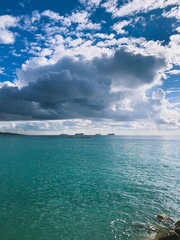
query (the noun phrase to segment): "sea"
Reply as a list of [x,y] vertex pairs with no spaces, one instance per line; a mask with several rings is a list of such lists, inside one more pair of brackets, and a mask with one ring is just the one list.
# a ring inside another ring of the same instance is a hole
[[115,239],[126,240],[139,240],[154,239],[150,227],[159,224],[156,219],[157,214],[165,213],[175,220],[180,220],[180,137],[156,136],[99,136],[88,138],[71,138],[56,136],[0,136],[0,240],[111,240]]

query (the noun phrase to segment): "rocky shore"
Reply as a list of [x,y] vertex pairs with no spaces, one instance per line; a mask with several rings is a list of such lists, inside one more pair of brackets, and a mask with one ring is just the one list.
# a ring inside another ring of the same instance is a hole
[[150,227],[151,232],[154,232],[153,237],[154,235],[154,237],[150,239],[157,240],[180,240],[180,219],[179,221],[175,221],[170,217],[164,214],[160,214],[158,215],[157,216],[158,224],[155,225]]

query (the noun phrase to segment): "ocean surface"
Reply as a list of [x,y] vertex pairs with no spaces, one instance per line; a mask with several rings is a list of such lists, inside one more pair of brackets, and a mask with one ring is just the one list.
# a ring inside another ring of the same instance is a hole
[[84,138],[41,137],[7,136],[0,136],[0,240],[110,240],[114,239],[127,240],[141,240],[149,238],[148,225],[156,224],[156,214],[165,213],[171,216],[176,220],[180,217],[180,137],[120,137],[116,136]]

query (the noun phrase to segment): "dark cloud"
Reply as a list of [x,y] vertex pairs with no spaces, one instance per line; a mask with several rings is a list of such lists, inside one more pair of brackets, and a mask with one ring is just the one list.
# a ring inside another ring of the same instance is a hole
[[121,50],[122,51],[117,51],[113,57],[109,58],[107,57],[103,59],[99,58],[98,58],[94,61],[96,66],[97,66],[98,71],[103,72],[104,75],[108,76],[113,79],[113,83],[118,86],[120,85],[131,88],[136,88],[144,84],[148,84],[153,82],[155,76],[156,76],[157,72],[160,68],[166,64],[164,59],[157,58],[152,56],[143,56],[140,54],[133,55],[132,53]]
[[[103,56],[92,60],[64,58],[56,64],[29,70],[18,72],[26,86],[20,89],[16,87],[4,87],[0,89],[0,120],[31,120],[36,119],[43,120],[62,119],[85,118],[116,118],[116,112],[111,109],[111,105],[124,99],[126,93],[121,91],[114,93],[111,90],[112,86],[132,89],[136,89],[141,86],[152,83],[155,79],[158,71],[166,65],[164,59],[149,56],[145,56],[138,54],[134,54],[120,50],[115,53],[113,57]],[[129,115],[123,114],[117,118],[128,119],[132,117]]]

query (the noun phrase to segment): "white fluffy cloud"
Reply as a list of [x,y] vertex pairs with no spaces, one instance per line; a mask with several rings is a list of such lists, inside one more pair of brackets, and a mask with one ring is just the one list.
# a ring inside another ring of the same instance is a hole
[[93,8],[97,8],[100,4],[102,0],[79,0],[79,2],[85,6],[87,10],[92,10]]
[[112,34],[109,34],[97,33],[93,36],[101,39],[111,39],[115,38],[115,35],[111,33]]
[[4,82],[0,82],[0,89],[4,87],[13,87],[17,86],[13,83],[8,81],[2,81]]
[[124,28],[128,26],[131,22],[132,21],[123,20],[125,21],[118,22],[113,25],[112,29],[114,30],[119,34],[126,34],[127,32]]
[[176,69],[167,71],[168,74],[173,75],[180,75],[180,70],[174,70]]
[[46,10],[42,12],[41,16],[44,16],[56,21],[62,20],[64,18],[57,13],[50,10]]
[[15,41],[15,34],[11,31],[9,29],[16,26],[17,22],[17,19],[15,17],[8,15],[2,15],[4,16],[0,16],[0,44],[13,44]]
[[86,22],[87,23],[89,15],[87,11],[76,11],[78,12],[73,12],[71,16],[69,17],[71,21],[71,22],[75,23],[79,23]]
[[160,100],[161,101],[165,99],[165,92],[160,88],[157,89],[157,90],[153,92],[152,97],[153,100]]
[[180,20],[180,6],[175,6],[177,7],[173,7],[170,11],[163,12],[162,16],[163,14],[163,17],[170,18],[175,18],[179,20]]
[[112,0],[107,0],[103,5],[106,9],[107,11],[112,13],[114,17],[118,17],[131,16],[135,14],[144,13],[157,9],[162,9],[167,7],[168,6],[178,5],[180,1],[176,0],[147,0],[149,1],[134,0],[130,1],[119,8],[117,7],[118,3],[118,1],[116,0],[110,1]]
[[177,108],[172,104],[165,98],[165,93],[162,89],[158,88],[157,90],[153,92],[152,96],[153,102],[152,106],[153,110],[153,119],[159,123],[171,124],[176,126],[179,127],[180,125],[180,110]]

